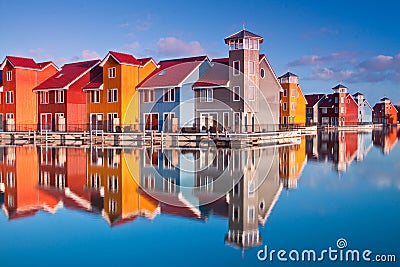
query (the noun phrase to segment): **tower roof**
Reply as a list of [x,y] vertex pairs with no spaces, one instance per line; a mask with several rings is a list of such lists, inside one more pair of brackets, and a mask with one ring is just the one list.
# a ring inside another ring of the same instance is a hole
[[332,90],[337,89],[344,88],[349,89],[347,87],[341,84],[339,84],[331,89],[334,89]]
[[290,72],[288,72],[282,75],[283,76],[278,77],[278,79],[283,78],[296,77],[300,77]]
[[359,92],[356,93],[352,96],[356,97],[360,95],[364,96],[365,95]]
[[259,39],[261,44],[263,42],[263,38],[262,37],[251,32],[246,30],[242,30],[238,32],[229,36],[224,39],[226,44],[228,44],[229,41],[235,39],[241,39],[245,38],[254,39]]
[[386,97],[382,98],[381,97],[380,101],[385,101],[389,100],[390,102],[390,99]]

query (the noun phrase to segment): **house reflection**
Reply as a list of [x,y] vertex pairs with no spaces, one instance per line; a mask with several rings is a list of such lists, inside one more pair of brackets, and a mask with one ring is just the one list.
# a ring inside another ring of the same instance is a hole
[[297,189],[297,182],[301,175],[302,171],[305,166],[307,161],[306,146],[306,137],[302,136],[300,140],[299,144],[289,146],[285,146],[279,147],[279,174],[283,184],[283,187],[287,189]]
[[358,151],[359,143],[359,133],[355,132],[351,132],[339,131],[333,132],[328,131],[324,132],[320,132],[315,136],[307,136],[306,146],[307,150],[306,150],[309,161],[332,162],[333,164],[333,168],[339,172],[345,172],[351,163],[356,159],[357,155],[362,153]]
[[0,189],[2,201],[2,208],[6,216],[11,220],[32,216],[41,210],[54,213],[60,205],[59,206],[59,201],[50,194],[41,190],[37,187],[38,173],[38,156],[36,147],[0,147]]
[[382,153],[385,154],[389,154],[390,152],[396,144],[398,140],[398,132],[399,132],[397,127],[386,127],[382,130],[374,130],[372,133],[373,145],[378,147],[381,148]]

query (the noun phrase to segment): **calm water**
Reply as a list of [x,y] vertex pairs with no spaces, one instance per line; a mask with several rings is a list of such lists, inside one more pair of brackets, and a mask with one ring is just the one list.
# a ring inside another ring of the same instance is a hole
[[[209,149],[187,150],[72,148],[30,147],[0,147],[0,207],[1,266],[190,266],[298,266],[302,264],[291,262],[282,263],[277,260],[260,262],[256,253],[266,245],[269,249],[289,251],[311,249],[319,252],[330,247],[337,249],[337,239],[344,238],[347,242],[347,249],[371,250],[374,254],[396,254],[397,263],[358,263],[325,261],[323,266],[396,266],[400,260],[400,175],[400,147],[397,143],[399,138],[397,129],[364,133],[321,133],[303,138],[294,145],[240,150]],[[320,266],[322,263],[303,263],[303,265]]]

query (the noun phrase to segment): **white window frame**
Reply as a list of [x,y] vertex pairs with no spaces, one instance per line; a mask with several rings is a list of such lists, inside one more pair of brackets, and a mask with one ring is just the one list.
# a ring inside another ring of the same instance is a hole
[[253,61],[249,61],[248,64],[248,69],[249,75],[254,76],[255,74],[255,62]]
[[265,77],[265,70],[266,69],[262,68],[260,70],[260,76],[263,80]]
[[328,112],[327,113],[327,108],[325,107],[323,107],[321,111],[322,114],[327,114]]
[[256,99],[255,95],[256,89],[255,91],[255,86],[249,86],[248,97],[249,101],[255,101],[255,97]]
[[6,120],[9,119],[14,119],[14,113],[6,113]]
[[100,96],[101,98],[100,94],[101,95],[99,90],[94,90],[90,91],[90,102],[93,103],[100,103]]
[[[159,129],[159,113],[155,112],[151,112],[147,113],[143,113],[143,118],[144,124],[143,122],[144,128],[144,130],[147,131],[158,131]],[[150,116],[150,126],[154,125],[152,120],[153,116],[151,115],[156,114],[157,116],[157,129],[152,129],[146,130],[146,117],[147,115]]]
[[47,91],[42,91],[39,93],[40,99],[40,104],[49,104],[49,92]]
[[13,104],[14,102],[14,92],[10,90],[8,91],[6,91],[6,104]]
[[109,68],[108,69],[108,78],[116,78],[116,67],[111,67]]
[[283,96],[286,97],[287,97],[287,89],[283,89]]
[[[248,207],[248,212],[247,217],[248,223],[253,223],[255,220],[255,209],[254,205],[252,205]],[[250,217],[251,213],[250,211],[252,211],[252,217]]]
[[58,90],[56,91],[55,92],[55,103],[64,103],[65,99],[64,100],[65,93],[64,91],[66,90]]
[[167,89],[163,89],[163,102],[175,102],[175,88],[169,88]]
[[226,128],[224,129],[229,128],[229,112],[223,112],[223,127]]
[[107,177],[107,181],[108,191],[111,192],[118,192],[119,183],[118,180],[118,176],[110,175]]
[[283,102],[283,110],[286,111],[287,111],[287,102]]
[[118,102],[118,88],[112,88],[107,90],[107,102],[110,103],[114,103]]
[[12,71],[7,71],[6,74],[6,81],[12,81]]
[[[240,61],[236,60],[238,61],[233,61],[233,76],[239,76],[240,74]],[[235,67],[236,62],[238,64],[238,68]]]
[[293,102],[291,105],[291,109],[292,111],[296,110],[296,102]]
[[240,86],[234,86],[233,89],[233,101],[240,101]]
[[146,89],[144,90],[143,91],[143,102],[146,103],[153,103],[154,101],[154,89]]
[[109,210],[110,214],[116,214],[117,210],[117,201],[114,199],[110,198],[109,201]]
[[200,89],[200,102],[213,102],[213,89],[211,88],[204,88]]

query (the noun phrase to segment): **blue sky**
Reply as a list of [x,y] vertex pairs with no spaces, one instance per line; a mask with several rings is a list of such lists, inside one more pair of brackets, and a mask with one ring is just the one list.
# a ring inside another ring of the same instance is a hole
[[227,48],[223,41],[225,37],[241,29],[244,21],[246,29],[265,37],[260,51],[267,55],[275,71],[279,75],[289,70],[300,76],[300,85],[305,93],[330,92],[332,88],[341,81],[349,88],[351,93],[362,91],[373,104],[384,96],[391,98],[393,102],[400,104],[400,23],[396,15],[400,7],[397,1],[304,1],[208,1],[122,1],[10,1],[0,0],[0,6],[2,21],[0,25],[0,58],[10,55],[32,57],[38,61],[51,59],[59,65],[69,62],[97,57],[103,58],[109,50],[113,50],[130,53],[138,57],[151,56],[158,60],[177,57],[206,54],[212,58],[227,56]]

